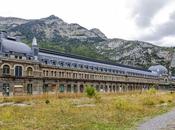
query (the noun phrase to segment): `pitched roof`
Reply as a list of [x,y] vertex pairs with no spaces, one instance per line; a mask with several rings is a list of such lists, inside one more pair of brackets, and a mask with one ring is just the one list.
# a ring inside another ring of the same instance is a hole
[[95,59],[89,58],[82,56],[70,54],[57,51],[46,49],[40,48],[39,51],[43,53],[46,53],[56,55],[68,57],[77,59],[89,61],[101,63],[111,65],[117,66],[124,67],[132,69],[140,70],[148,72],[152,72],[151,71],[143,68],[134,67],[132,66],[124,65],[108,61],[104,61]]

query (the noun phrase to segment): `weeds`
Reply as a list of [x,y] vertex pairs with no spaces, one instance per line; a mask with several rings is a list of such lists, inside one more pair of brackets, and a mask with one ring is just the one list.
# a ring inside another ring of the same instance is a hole
[[[96,93],[94,97],[90,99],[86,97],[82,94],[66,94],[60,93],[52,95],[26,96],[19,97],[1,98],[0,100],[6,102],[30,102],[34,105],[27,107],[12,106],[0,107],[0,111],[1,115],[0,117],[0,121],[3,122],[0,127],[7,130],[16,129],[23,129],[27,130],[32,129],[40,129],[44,130],[53,129],[59,129],[64,130],[68,129],[75,130],[89,129],[94,130],[122,130],[133,127],[141,120],[146,117],[156,115],[165,112],[171,108],[175,105],[175,104],[171,102],[175,100],[175,94],[161,94],[157,92],[150,92],[144,92],[140,95],[139,92],[135,92],[116,94],[100,94]],[[76,107],[78,103],[78,105],[97,103],[92,107]],[[164,102],[168,102],[167,106],[161,107],[159,104]]]

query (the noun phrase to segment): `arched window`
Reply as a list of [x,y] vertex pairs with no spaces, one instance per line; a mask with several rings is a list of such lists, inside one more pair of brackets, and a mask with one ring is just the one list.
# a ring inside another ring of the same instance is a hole
[[49,76],[49,71],[47,69],[46,74],[46,76]]
[[32,76],[33,75],[33,71],[32,67],[28,67],[27,70],[27,76]]
[[4,65],[3,68],[3,74],[7,75],[10,74],[10,69],[9,65]]
[[15,69],[15,76],[20,77],[22,76],[22,66],[16,66]]

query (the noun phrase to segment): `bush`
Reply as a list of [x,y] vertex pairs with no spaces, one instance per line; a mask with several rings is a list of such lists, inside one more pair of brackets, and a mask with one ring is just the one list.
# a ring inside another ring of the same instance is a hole
[[118,110],[122,110],[130,108],[129,107],[129,103],[127,101],[120,99],[119,98],[116,102],[116,107]]
[[116,109],[120,111],[132,111],[133,112],[134,111],[138,111],[142,109],[138,104],[134,104],[127,100],[121,99],[120,98],[116,100]]
[[151,106],[155,105],[155,102],[152,100],[148,98],[145,98],[143,101],[143,105],[146,105]]
[[172,100],[168,100],[168,103],[172,103]]
[[22,103],[26,100],[24,98],[14,98],[14,103]]
[[86,95],[90,98],[94,97],[96,95],[96,91],[95,88],[89,85],[86,85],[85,91]]
[[162,104],[166,102],[164,100],[160,100],[159,103]]
[[2,102],[12,102],[14,101],[10,98],[8,98],[4,97]]
[[44,102],[47,104],[51,103],[50,102],[48,99]]
[[98,94],[96,94],[95,97],[95,101],[96,103],[100,103],[102,100],[100,95]]
[[147,93],[150,94],[156,94],[157,90],[154,88],[150,88],[148,91],[147,89]]

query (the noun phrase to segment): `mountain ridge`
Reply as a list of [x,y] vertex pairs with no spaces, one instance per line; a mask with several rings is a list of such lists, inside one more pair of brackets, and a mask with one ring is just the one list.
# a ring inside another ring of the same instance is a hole
[[92,58],[104,60],[110,60],[122,64],[142,67],[147,68],[152,65],[157,64],[161,64],[167,67],[171,64],[173,57],[174,49],[169,47],[163,47],[157,46],[147,42],[134,40],[136,41],[115,38],[111,39],[106,37],[105,34],[98,29],[97,28],[87,29],[76,23],[71,23],[69,24],[65,22],[60,18],[54,15],[45,18],[37,19],[24,19],[12,17],[0,17],[0,30],[6,30],[9,34],[14,35],[18,34],[24,36],[24,41],[30,45],[32,37],[37,37],[40,47],[45,48],[52,49],[63,52],[68,53],[76,54]]

